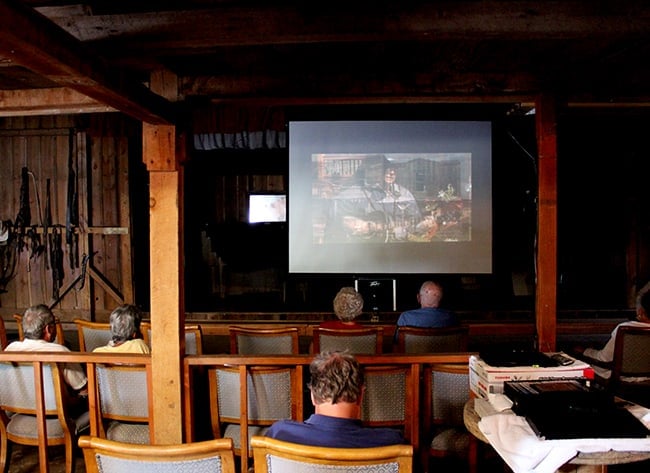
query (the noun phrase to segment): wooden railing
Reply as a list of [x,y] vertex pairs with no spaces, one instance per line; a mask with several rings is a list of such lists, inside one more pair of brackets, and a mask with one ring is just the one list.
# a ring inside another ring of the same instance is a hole
[[[185,356],[184,361],[184,426],[185,436],[188,441],[194,439],[195,413],[192,399],[193,387],[193,373],[196,369],[226,366],[239,368],[240,381],[240,397],[241,427],[240,432],[242,473],[246,472],[248,468],[248,457],[245,453],[248,449],[248,437],[247,404],[248,382],[247,371],[251,366],[286,367],[301,367],[309,365],[313,358],[309,355],[287,355],[277,356],[204,355],[200,356]],[[417,453],[419,447],[422,421],[419,415],[420,411],[421,375],[423,366],[430,364],[467,364],[471,353],[466,353],[446,353],[422,355],[389,354],[377,355],[361,355],[355,356],[362,366],[398,365],[408,365],[410,372],[409,378],[416,384],[406,388],[411,390],[410,405],[405,406],[406,416],[410,416],[411,420],[409,425],[410,431],[404,434],[409,439]]]
[[[241,451],[246,453],[248,446],[247,397],[247,370],[253,366],[280,366],[301,368],[308,365],[314,358],[310,355],[256,356],[224,355],[195,355],[183,357],[183,419],[151,419],[150,426],[152,430],[166,422],[182,422],[186,443],[195,439],[195,423],[196,415],[195,406],[192,401],[194,392],[194,373],[203,369],[224,366],[237,367],[240,373],[241,433]],[[102,363],[112,363],[146,365],[148,373],[146,388],[150,394],[149,402],[155,402],[156,393],[151,390],[151,359],[150,355],[102,353],[70,352],[0,352],[0,362],[23,362],[32,363],[34,367],[38,386],[42,386],[42,366],[47,363],[79,363],[85,366],[88,374],[90,425],[91,435],[98,435],[100,418],[96,397],[97,383],[95,375],[95,365]],[[386,354],[382,355],[360,355],[356,357],[363,366],[394,365],[409,366],[410,377],[414,385],[406,387],[413,392],[405,413],[412,418],[405,436],[410,439],[416,451],[419,446],[422,421],[420,417],[421,390],[420,381],[423,367],[430,364],[450,363],[455,364],[466,364],[471,353],[440,353],[442,354],[420,355]],[[43,393],[41,389],[40,398],[40,405],[42,409],[38,417],[38,423],[44,422],[45,416],[44,411]],[[242,473],[246,473],[248,466],[248,457],[244,453],[241,457]],[[40,448],[47,448],[47,442],[41,442]]]

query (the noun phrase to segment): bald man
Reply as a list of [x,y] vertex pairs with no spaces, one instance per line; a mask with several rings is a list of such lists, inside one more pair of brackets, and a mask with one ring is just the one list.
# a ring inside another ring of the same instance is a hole
[[418,303],[420,304],[420,308],[406,311],[402,313],[398,319],[397,324],[394,341],[397,342],[397,335],[399,328],[404,326],[426,328],[432,328],[456,326],[460,323],[455,314],[446,309],[440,308],[440,302],[443,296],[443,290],[440,284],[433,281],[425,281],[421,286],[417,296]]

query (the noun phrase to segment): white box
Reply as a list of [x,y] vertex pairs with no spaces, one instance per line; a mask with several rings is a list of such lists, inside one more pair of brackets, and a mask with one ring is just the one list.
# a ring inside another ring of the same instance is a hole
[[572,365],[546,368],[522,366],[518,367],[494,367],[489,365],[477,356],[473,355],[469,359],[469,373],[470,389],[476,396],[487,399],[489,394],[502,394],[504,381],[520,381],[554,379],[581,378],[594,379],[594,372],[590,365],[576,359]]
[[573,378],[584,377],[588,379],[594,379],[594,372],[592,367],[588,364],[580,360],[574,359],[574,363],[570,365],[544,368],[531,366],[497,367],[490,366],[479,357],[471,354],[469,362],[470,369],[475,371],[479,376],[489,383],[509,381],[518,381],[548,379],[565,378]]

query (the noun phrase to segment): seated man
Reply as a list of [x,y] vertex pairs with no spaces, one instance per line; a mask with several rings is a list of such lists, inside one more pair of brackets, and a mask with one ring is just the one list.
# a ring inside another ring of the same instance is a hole
[[[620,326],[629,326],[646,327],[650,326],[650,290],[645,289],[641,291],[636,303],[636,320],[632,321],[622,322],[614,328],[607,343],[600,349],[591,348],[575,347],[574,351],[576,355],[591,364],[597,376],[605,380],[609,379],[611,375],[611,371],[608,367],[613,360],[614,355],[616,334]],[[633,380],[634,381],[647,381],[646,377]]]
[[439,306],[443,295],[443,289],[441,285],[433,281],[425,281],[421,286],[417,295],[417,298],[420,308],[409,310],[402,313],[398,319],[394,337],[394,343],[397,343],[399,327],[407,326],[410,327],[431,328],[448,327],[459,325],[459,321],[456,315],[452,312]]
[[[31,351],[54,352],[71,352],[66,346],[55,342],[56,336],[56,320],[48,306],[41,304],[27,308],[23,316],[22,321],[24,340],[11,342],[4,351]],[[83,367],[77,363],[65,364],[63,372],[64,379],[69,388],[73,413],[80,413],[87,409],[87,378]]]
[[141,313],[137,307],[132,305],[122,305],[113,310],[109,319],[112,338],[107,345],[93,349],[93,352],[110,352],[150,354],[150,348],[142,338],[140,333]]
[[371,428],[363,426],[360,419],[362,399],[365,387],[363,370],[353,355],[345,352],[323,352],[315,357],[310,366],[311,379],[308,386],[311,392],[311,399],[316,412],[305,421],[283,420],[275,422],[267,432],[266,436],[289,442],[314,446],[344,448],[364,448],[406,443],[402,433],[397,430],[388,428]]

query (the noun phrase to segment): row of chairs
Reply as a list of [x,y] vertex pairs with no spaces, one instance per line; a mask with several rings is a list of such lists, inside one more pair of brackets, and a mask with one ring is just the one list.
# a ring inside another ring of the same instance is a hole
[[[38,371],[29,363],[0,362],[0,372],[3,382],[0,386],[1,430],[2,447],[0,465],[1,472],[8,461],[7,441],[44,448],[41,458],[47,458],[47,445],[66,445],[66,473],[72,473],[74,464],[72,454],[74,442],[79,434],[87,431],[101,438],[138,445],[153,443],[149,421],[152,417],[151,365],[91,363],[88,372],[91,414],[74,419],[65,398],[66,391],[59,365],[55,363],[42,363],[42,377],[38,379]],[[428,446],[422,450],[422,460],[428,462],[429,456],[437,457],[447,453],[467,455],[455,450],[458,446],[458,436],[450,436],[444,432],[451,429],[465,436],[466,446],[470,435],[463,431],[462,409],[469,396],[468,366],[464,365],[432,365],[425,370],[425,402],[420,404],[425,410],[424,424],[421,431],[432,435],[420,437],[411,435],[413,422],[418,422],[421,414],[413,409],[415,392],[414,376],[420,377],[419,370],[414,373],[408,365],[366,366],[367,388],[362,411],[362,422],[369,426],[392,426],[402,429],[413,448],[418,451],[421,441]],[[241,369],[224,366],[209,367],[208,372],[213,438],[231,438],[235,455],[249,459],[255,456],[252,437],[264,434],[267,428],[278,419],[289,418],[303,420],[302,370],[300,365],[288,367],[248,367],[244,372],[247,378],[246,433],[242,432],[242,414]],[[46,431],[39,427],[37,386],[42,386],[45,401]],[[448,448],[445,443],[450,437],[455,440]],[[42,441],[46,434],[47,442]]]
[[[229,328],[231,353],[238,354],[266,355],[271,354],[299,354],[299,338],[298,329],[294,327],[264,328],[252,328],[233,326]],[[468,326],[456,326],[458,327],[428,328],[402,327],[398,330],[395,351],[401,353],[434,353],[467,351],[468,337]],[[312,338],[312,351],[316,353],[327,350],[349,349],[353,354],[381,354],[383,350],[383,327],[368,327],[354,329],[333,329],[314,327]]]
[[[390,364],[365,367],[366,389],[361,408],[361,419],[363,424],[370,427],[393,427],[403,431],[406,439],[418,451],[423,452],[420,461],[427,467],[432,459],[446,457],[455,459],[462,464],[476,465],[476,457],[469,458],[471,436],[465,429],[463,421],[463,408],[469,397],[469,366],[465,364],[433,364],[425,366],[424,373],[414,372],[409,365]],[[300,366],[273,367],[269,366],[248,366],[245,373],[247,379],[245,392],[240,367],[223,367],[209,368],[209,386],[212,435],[216,438],[224,437],[233,438],[235,453],[239,456],[254,457],[252,437],[264,434],[270,425],[277,420],[291,418],[299,421],[303,420],[303,392],[302,371]],[[243,396],[246,396],[246,426],[247,432],[243,432],[241,409]],[[416,392],[415,386],[422,386],[422,392]],[[419,413],[413,405],[417,405],[423,410]],[[413,429],[413,424],[419,422],[423,424]],[[419,404],[415,399],[423,399]]]
[[[230,350],[231,354],[249,354],[256,355],[279,354],[299,354],[300,350],[298,327],[288,327],[250,328],[241,326],[229,326]],[[459,327],[425,328],[403,327],[399,329],[395,351],[399,353],[431,353],[467,351],[468,335],[468,326]],[[369,326],[359,329],[347,329],[343,330],[315,327],[313,331],[312,352],[317,353],[321,351],[348,348],[353,354],[381,354],[383,350],[383,328]],[[107,344],[111,340],[110,325],[104,322],[95,322],[82,319],[75,319],[80,351],[92,351],[96,348]],[[185,336],[186,354],[203,354],[203,339],[201,326],[197,324],[185,324]],[[143,338],[151,347],[151,324],[143,321],[141,328]],[[65,340],[62,324],[57,321],[57,338],[62,344]],[[23,339],[21,315],[14,315],[17,325],[19,338]]]
[[[82,436],[79,440],[79,445],[82,449],[87,473],[121,473],[127,471],[150,473],[235,473],[236,469],[232,441],[228,439],[222,439],[165,446],[135,445],[112,441],[96,437]],[[348,472],[369,473],[377,472],[408,473],[412,471],[413,448],[408,445],[397,445],[382,447],[353,449],[313,447],[295,444],[255,435],[252,440],[252,447],[254,452],[256,473],[276,473],[299,472],[324,473]]]

